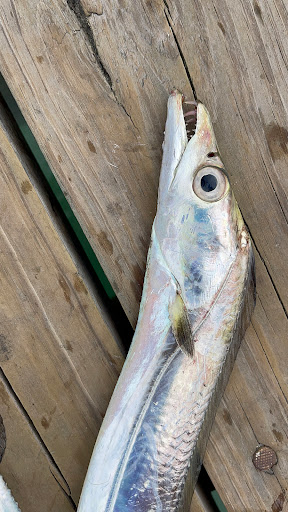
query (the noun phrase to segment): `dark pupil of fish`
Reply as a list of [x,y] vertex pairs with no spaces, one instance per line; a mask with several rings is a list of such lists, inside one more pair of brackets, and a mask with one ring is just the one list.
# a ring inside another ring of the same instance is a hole
[[202,190],[206,192],[210,192],[214,190],[217,186],[217,179],[214,175],[210,174],[206,174],[208,175],[204,175],[201,179],[201,186]]

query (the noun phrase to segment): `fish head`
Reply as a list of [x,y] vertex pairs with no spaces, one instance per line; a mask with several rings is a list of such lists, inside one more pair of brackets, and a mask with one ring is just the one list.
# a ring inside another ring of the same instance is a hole
[[[163,156],[160,180],[157,213],[154,224],[155,237],[166,269],[171,273],[187,309],[192,316],[197,325],[208,312],[222,288],[239,253],[250,250],[249,236],[231,188],[229,178],[219,153],[209,113],[201,102],[193,102],[188,115],[183,113],[183,96],[177,91],[172,91],[168,101],[168,110],[163,147]],[[192,137],[187,132],[187,123],[189,129],[189,115],[192,120]],[[188,123],[184,121],[188,118]]]

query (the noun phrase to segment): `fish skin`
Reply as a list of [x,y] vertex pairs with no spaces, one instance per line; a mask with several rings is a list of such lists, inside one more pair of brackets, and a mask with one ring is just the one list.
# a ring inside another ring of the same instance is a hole
[[[149,512],[175,512],[182,507],[185,481],[190,467],[190,498],[197,479],[215,412],[229,375],[240,342],[249,323],[255,299],[254,261],[250,238],[228,181],[225,176],[225,194],[216,202],[207,202],[197,196],[192,187],[194,177],[200,168],[212,166],[223,169],[209,115],[203,104],[198,104],[196,133],[188,143],[182,108],[182,95],[175,89],[169,97],[159,189],[157,213],[154,221],[138,321],[132,344],[105,417],[93,452],[81,496],[78,512]],[[212,153],[216,154],[213,158],[206,156]]]
[[0,474],[0,512],[21,512],[19,508],[12,495],[10,490],[6,484],[2,476]]

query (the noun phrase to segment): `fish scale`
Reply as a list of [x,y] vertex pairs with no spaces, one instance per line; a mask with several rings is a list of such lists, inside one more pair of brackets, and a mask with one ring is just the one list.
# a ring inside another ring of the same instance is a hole
[[201,103],[195,104],[195,130],[188,142],[182,106],[182,95],[174,90],[169,97],[159,188],[157,212],[153,225],[142,297],[137,325],[132,344],[103,422],[91,459],[81,495],[78,512],[167,512],[186,511],[184,503],[190,508],[191,495],[186,499],[187,489],[193,490],[200,470],[211,426],[241,340],[249,323],[255,303],[254,259],[249,235],[230,186],[229,180],[220,157],[208,112]]
[[[195,362],[189,360],[181,353],[178,354],[182,362],[179,367],[179,371],[187,375],[186,386],[186,398],[183,397],[183,389],[180,396],[179,390],[174,398],[172,394],[166,403],[165,411],[161,416],[161,421],[165,424],[170,424],[172,432],[168,433],[164,431],[157,439],[159,474],[159,484],[165,490],[162,500],[165,505],[165,510],[175,510],[176,499],[173,495],[172,489],[177,489],[177,499],[179,502],[188,468],[192,450],[196,443],[201,425],[203,421],[206,409],[206,405],[210,398],[213,391],[213,383],[195,391],[195,387],[190,383],[189,387],[188,375],[191,377],[194,373],[189,366],[195,366]],[[164,469],[168,457],[169,461],[169,475]],[[204,375],[203,368],[198,368],[198,373]],[[201,405],[197,402],[201,398]],[[184,402],[186,402],[184,410],[183,408]],[[181,395],[181,402],[179,401]]]

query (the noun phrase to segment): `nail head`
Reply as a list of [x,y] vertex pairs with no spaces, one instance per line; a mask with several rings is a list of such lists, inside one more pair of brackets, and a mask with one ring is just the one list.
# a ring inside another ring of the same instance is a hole
[[272,468],[276,463],[277,465],[278,459],[276,453],[273,449],[267,446],[262,445],[257,448],[254,453],[252,459],[252,461],[256,469],[262,471],[271,473]]

